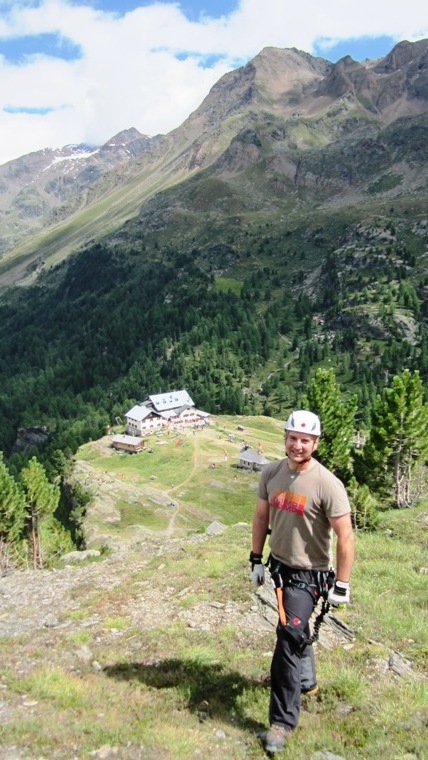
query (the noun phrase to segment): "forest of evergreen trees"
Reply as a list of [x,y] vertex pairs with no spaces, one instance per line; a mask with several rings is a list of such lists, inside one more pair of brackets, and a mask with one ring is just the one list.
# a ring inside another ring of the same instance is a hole
[[[99,437],[106,424],[148,393],[177,386],[189,387],[197,404],[213,413],[259,413],[282,415],[295,404],[315,367],[326,365],[334,368],[343,387],[357,393],[358,411],[367,425],[374,399],[387,380],[402,369],[419,370],[424,382],[428,372],[426,299],[422,283],[418,289],[406,279],[385,290],[381,308],[385,311],[386,335],[364,322],[364,310],[350,312],[344,308],[356,295],[342,282],[338,289],[334,265],[326,260],[317,298],[310,298],[291,283],[281,284],[280,297],[272,297],[279,276],[274,267],[247,274],[238,291],[217,289],[214,277],[192,262],[173,254],[165,261],[142,262],[141,257],[97,245],[44,275],[32,288],[11,290],[0,300],[0,449],[10,458],[18,427],[47,426],[59,448],[72,451],[87,439]],[[417,343],[402,339],[389,316],[393,308],[408,309],[420,328]]]

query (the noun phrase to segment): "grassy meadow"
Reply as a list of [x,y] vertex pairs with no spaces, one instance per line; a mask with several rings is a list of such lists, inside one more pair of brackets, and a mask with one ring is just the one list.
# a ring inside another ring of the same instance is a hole
[[[125,541],[125,533],[131,542],[135,537],[128,527],[138,525],[142,531],[167,532],[172,520],[175,535],[203,532],[215,519],[228,527],[239,521],[250,521],[255,504],[258,474],[238,469],[239,453],[244,443],[255,449],[261,448],[267,459],[277,459],[283,456],[283,423],[266,417],[248,417],[222,416],[214,419],[214,424],[201,430],[158,434],[149,437],[146,450],[132,455],[120,453],[111,448],[111,440],[109,436],[81,447],[77,455],[76,476],[94,497],[86,519],[88,533],[95,531],[96,539],[89,542],[95,549],[104,543],[108,545],[119,536]],[[121,512],[114,520],[110,510],[105,511],[108,502],[113,510]]]

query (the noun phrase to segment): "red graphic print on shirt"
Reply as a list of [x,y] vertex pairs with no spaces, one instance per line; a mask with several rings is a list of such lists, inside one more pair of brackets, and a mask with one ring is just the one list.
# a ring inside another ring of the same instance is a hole
[[300,516],[302,516],[304,512],[307,500],[306,496],[286,491],[284,492],[275,491],[269,504],[276,509],[298,514]]

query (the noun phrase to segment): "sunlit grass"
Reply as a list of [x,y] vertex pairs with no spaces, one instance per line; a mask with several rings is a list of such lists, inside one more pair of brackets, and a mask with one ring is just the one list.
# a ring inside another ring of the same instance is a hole
[[126,629],[129,625],[129,619],[122,617],[114,617],[112,618],[106,618],[104,621],[104,625],[107,629],[111,629],[119,631]]
[[133,525],[142,525],[152,530],[160,531],[165,529],[171,516],[171,511],[167,504],[161,505],[150,504],[149,499],[147,499],[147,503],[143,504],[139,502],[131,502],[122,500],[118,501],[117,506],[120,513],[120,521],[111,527],[118,533]]
[[68,641],[72,644],[79,645],[83,645],[88,643],[91,639],[91,635],[88,631],[84,630],[74,631],[68,636]]
[[[358,622],[359,631],[365,632],[365,619],[370,621],[371,639],[380,639],[388,645],[398,647],[403,654],[409,653],[421,666],[428,650],[428,633],[426,624],[427,602],[427,576],[420,571],[426,564],[426,539],[416,532],[412,541],[407,535],[407,525],[410,521],[405,519],[406,514],[383,514],[380,529],[373,534],[357,535],[357,560],[354,573],[353,588],[355,603],[365,611],[365,615]],[[426,515],[425,507],[413,508],[411,521],[413,525],[420,515]],[[391,525],[396,527],[391,535],[385,532],[385,528]]]
[[58,668],[52,668],[49,667],[36,670],[31,674],[18,679],[11,674],[8,683],[8,688],[20,694],[31,695],[32,698],[49,701],[52,705],[62,709],[81,707],[85,707],[88,697],[86,690],[85,685],[78,680],[73,676]]
[[214,290],[221,292],[228,292],[230,291],[238,295],[241,293],[243,282],[234,279],[222,277],[217,277],[214,286]]

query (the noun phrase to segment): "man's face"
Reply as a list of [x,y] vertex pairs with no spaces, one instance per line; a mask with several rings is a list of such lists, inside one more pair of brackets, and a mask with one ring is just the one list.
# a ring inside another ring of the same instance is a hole
[[319,437],[305,433],[289,431],[285,431],[285,449],[289,460],[297,465],[302,463],[309,459],[318,447]]

